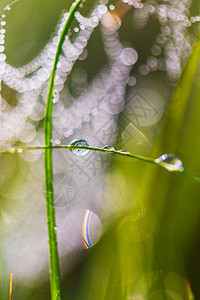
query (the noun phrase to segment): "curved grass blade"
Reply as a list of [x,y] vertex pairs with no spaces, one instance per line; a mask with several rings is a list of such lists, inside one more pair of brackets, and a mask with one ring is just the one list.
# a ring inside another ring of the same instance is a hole
[[[54,203],[53,182],[52,148],[46,148],[44,155],[45,174],[46,192],[46,199],[47,219],[49,242],[50,268],[51,299],[54,300],[61,299],[60,288],[60,281],[59,262],[57,244],[55,215]],[[69,11],[68,17],[64,26],[64,28],[61,34],[56,53],[53,67],[50,78],[47,98],[45,119],[44,130],[44,140],[46,146],[51,146],[52,132],[52,123],[53,95],[57,64],[59,60],[59,57],[62,51],[62,46],[64,42],[67,33],[74,17],[74,14],[77,10],[82,1],[83,0],[76,0],[72,5]]]

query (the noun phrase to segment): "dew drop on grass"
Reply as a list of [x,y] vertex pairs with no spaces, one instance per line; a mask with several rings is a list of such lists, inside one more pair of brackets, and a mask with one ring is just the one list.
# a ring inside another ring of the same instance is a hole
[[79,28],[77,27],[75,27],[74,30],[74,32],[77,32],[75,33],[79,32]]
[[115,149],[113,146],[109,145],[104,145],[106,146],[102,147],[103,149],[110,150],[114,151]]
[[[71,141],[68,145],[81,146],[87,147],[89,146],[87,142],[84,140],[82,139],[78,140],[80,139],[75,139]],[[77,148],[75,149],[70,149],[72,153],[78,156],[84,156],[90,151],[86,149],[81,149]]]
[[184,170],[182,162],[177,156],[170,154],[163,154],[163,155],[156,159],[155,160],[156,164],[157,163],[166,169],[171,172],[176,171],[182,172]]
[[10,147],[6,150],[11,153],[12,153],[12,154],[16,152],[16,148],[14,147]]
[[62,142],[58,139],[57,139],[53,142],[55,142],[55,145],[60,145],[61,143]]
[[131,153],[125,150],[118,150],[116,151],[122,153],[126,154],[130,154]]
[[17,151],[18,153],[22,153],[23,151],[23,149],[22,148],[18,148]]
[[115,6],[114,5],[110,5],[109,8],[110,10],[114,10],[115,8]]
[[96,214],[89,210],[86,210],[84,216],[82,226],[82,236],[84,247],[87,249],[93,247],[99,240],[102,234],[102,224],[99,218]]

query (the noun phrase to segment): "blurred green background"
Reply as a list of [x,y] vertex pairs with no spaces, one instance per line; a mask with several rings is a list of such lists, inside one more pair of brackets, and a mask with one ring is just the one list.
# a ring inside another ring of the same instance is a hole
[[[102,219],[104,232],[99,242],[91,249],[81,252],[73,266],[62,278],[62,299],[94,299],[163,300],[200,299],[200,184],[192,179],[181,175],[170,173],[161,168],[128,158],[112,157],[109,169],[105,171],[105,192],[102,211],[113,211]],[[133,12],[123,20],[119,33],[122,44],[135,48],[140,56],[131,73],[138,79],[135,87],[127,87],[126,100],[137,91],[147,91],[154,102],[154,93],[159,94],[164,100],[164,114],[156,123],[148,126],[139,126],[139,130],[150,140],[151,146],[142,142],[130,128],[132,139],[125,144],[126,149],[132,153],[154,157],[158,157],[165,153],[175,153],[183,162],[184,168],[200,176],[200,138],[199,134],[200,94],[200,72],[199,65],[200,43],[198,38],[193,53],[186,66],[178,84],[169,80],[165,72],[158,71],[142,77],[137,70],[147,60],[154,40],[160,29],[158,21],[150,18],[147,26],[140,30],[133,26]],[[6,19],[6,48],[7,60],[11,65],[19,67],[33,59],[47,43],[62,10],[68,8],[71,3],[61,0],[55,1],[21,0],[12,9]],[[1,222],[3,230],[5,212],[12,215],[12,211],[19,208],[22,202],[16,202],[17,197],[26,181],[28,172],[37,176],[38,168],[25,161],[17,154],[6,154],[0,156],[0,188]],[[102,67],[108,63],[104,50],[99,26],[94,32],[87,46],[88,56],[86,60],[76,62],[74,69],[81,68],[86,69],[89,83],[96,76]],[[29,282],[28,286],[17,280],[14,273],[13,299],[50,299],[48,279],[41,285]],[[6,257],[3,244],[6,233],[1,231],[0,299],[8,299],[9,275],[5,265]],[[124,141],[121,137],[121,131],[127,126],[123,122],[123,112],[119,118],[119,137],[115,143],[118,148],[123,147]],[[15,105],[16,101],[14,93],[4,86],[4,94],[10,104]],[[199,15],[199,0],[192,1],[191,15]],[[93,1],[87,0],[81,13],[87,14],[93,6]],[[0,5],[0,12],[10,2],[2,1]],[[67,82],[69,89],[73,89],[71,75]],[[191,29],[197,36],[198,25],[194,24]],[[43,170],[42,166],[39,175],[42,179]]]

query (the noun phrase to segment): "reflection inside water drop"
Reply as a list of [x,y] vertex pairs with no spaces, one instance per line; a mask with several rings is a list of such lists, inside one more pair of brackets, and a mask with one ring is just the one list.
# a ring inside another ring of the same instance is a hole
[[84,247],[87,249],[93,247],[99,240],[102,234],[102,224],[99,218],[96,214],[89,210],[86,210],[84,215],[82,227],[82,236]]
[[[71,141],[68,145],[81,146],[87,147],[89,146],[87,142],[86,141],[82,139],[78,140],[79,139],[75,139]],[[77,149],[70,149],[70,151],[74,154],[78,156],[84,156],[90,151],[86,149],[81,149],[75,148]]]
[[171,172],[174,171],[178,171],[182,172],[184,170],[182,162],[177,156],[170,154],[163,154],[163,155],[156,159],[155,158],[155,162],[159,164],[166,169]]

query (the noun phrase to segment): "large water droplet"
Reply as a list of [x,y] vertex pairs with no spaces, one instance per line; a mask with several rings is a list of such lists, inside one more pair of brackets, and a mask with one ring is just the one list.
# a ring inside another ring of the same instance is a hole
[[[82,139],[78,140],[79,139],[75,139],[71,141],[68,145],[81,146],[87,147],[89,146],[87,142],[86,141]],[[75,149],[70,149],[72,153],[78,156],[84,156],[90,151],[86,149],[81,149],[77,148]]]
[[86,210],[84,215],[82,227],[82,235],[84,246],[87,249],[93,247],[99,240],[101,236],[102,232],[102,224],[99,218],[96,214],[89,210]]
[[166,169],[171,172],[175,171],[179,171],[182,172],[184,170],[182,162],[177,156],[170,154],[163,154],[163,155],[156,159],[155,160],[156,164],[157,163]]
[[109,145],[104,145],[106,146],[102,147],[104,149],[114,151],[115,149],[113,146]]

